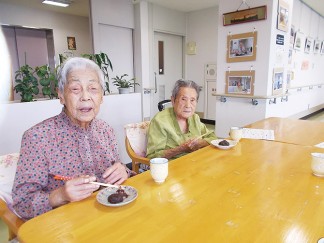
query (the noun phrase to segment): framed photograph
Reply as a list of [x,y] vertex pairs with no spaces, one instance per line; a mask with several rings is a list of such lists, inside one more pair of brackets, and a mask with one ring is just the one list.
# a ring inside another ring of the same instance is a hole
[[304,45],[304,38],[305,38],[303,33],[301,32],[296,32],[294,44],[294,48],[295,50],[299,50],[300,51]]
[[248,61],[252,61],[256,60],[256,51],[257,37],[257,33],[256,31],[254,32],[245,33],[233,35],[228,35],[227,40],[227,62],[237,62]]
[[291,25],[290,36],[290,45],[291,43],[293,46],[294,43],[296,30],[295,32],[295,26],[293,25]]
[[223,14],[223,24],[224,26],[236,24],[244,23],[253,21],[264,20],[267,18],[267,9],[265,5],[253,8],[226,13]]
[[273,78],[272,93],[274,95],[278,94],[282,94],[283,92],[283,88],[284,72],[284,68],[274,68],[273,74]]
[[311,37],[307,37],[305,42],[305,46],[304,51],[306,53],[310,53],[311,49],[312,49],[313,39]]
[[288,31],[288,27],[289,11],[289,7],[288,3],[287,3],[283,0],[279,0],[278,8],[277,25],[277,29],[287,32]]
[[291,70],[288,70],[287,72],[286,87],[287,89],[291,87],[291,81],[293,78],[293,74]]
[[76,42],[75,37],[67,37],[67,40],[68,50],[76,50]]
[[232,94],[249,95],[249,96],[254,94],[254,87],[255,71],[253,70],[244,70],[242,71],[227,71],[226,74],[226,82],[225,93],[228,94]]
[[324,41],[322,41],[321,44],[321,49],[320,53],[323,54],[324,54]]
[[314,54],[316,54],[320,53],[321,47],[321,41],[319,40],[315,40],[314,43],[314,49],[313,50]]
[[289,47],[288,54],[288,64],[291,64],[292,62],[293,54],[293,50],[290,48]]

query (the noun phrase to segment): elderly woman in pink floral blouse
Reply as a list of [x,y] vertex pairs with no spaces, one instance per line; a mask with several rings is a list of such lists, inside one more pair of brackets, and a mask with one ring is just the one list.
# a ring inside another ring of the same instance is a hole
[[[61,69],[59,80],[58,94],[61,103],[64,107],[61,113],[34,126],[25,132],[22,139],[20,154],[13,189],[13,207],[22,218],[27,220],[55,208],[70,202],[79,201],[88,197],[98,189],[98,185],[90,184],[89,182],[97,181],[119,185],[134,173],[127,169],[121,162],[113,129],[105,122],[95,118],[99,111],[103,98],[104,77],[99,67],[92,61],[82,58],[70,58]],[[72,178],[66,182],[54,179],[54,175],[61,175]]]

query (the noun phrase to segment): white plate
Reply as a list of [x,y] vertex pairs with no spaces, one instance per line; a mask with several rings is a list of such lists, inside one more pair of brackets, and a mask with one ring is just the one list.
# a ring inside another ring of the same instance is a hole
[[114,204],[108,202],[108,197],[112,194],[117,192],[118,188],[108,187],[99,191],[96,197],[98,202],[101,204],[106,205],[104,206],[116,207],[125,205],[133,201],[137,198],[138,194],[136,189],[130,186],[121,186],[121,190],[122,188],[128,196],[128,197],[123,200],[122,202]]
[[[235,146],[237,143],[236,141],[227,139],[215,139],[217,140],[213,140],[212,139],[211,144],[220,149],[227,150],[225,149],[229,149]],[[225,146],[219,145],[219,142],[224,141],[222,140],[226,140],[229,144],[229,146]]]

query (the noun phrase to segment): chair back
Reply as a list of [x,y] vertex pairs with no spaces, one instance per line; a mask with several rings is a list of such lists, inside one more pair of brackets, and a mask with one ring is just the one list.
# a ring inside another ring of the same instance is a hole
[[170,104],[172,102],[170,101],[172,100],[169,99],[165,100],[158,102],[158,107],[159,111],[161,111],[165,109],[166,105]]
[[139,164],[142,163],[148,165],[149,165],[149,160],[146,156],[147,138],[147,134],[149,126],[149,121],[143,121],[145,122],[127,124],[124,128],[125,128],[126,138],[125,140],[126,150],[129,156],[132,160],[132,168],[137,174],[139,171]]
[[19,218],[12,207],[13,200],[12,199],[12,190],[17,164],[19,157],[19,153],[15,153],[11,154],[0,156],[0,216],[4,223],[7,225],[9,233],[9,241],[16,237],[19,227],[23,224],[23,220]]

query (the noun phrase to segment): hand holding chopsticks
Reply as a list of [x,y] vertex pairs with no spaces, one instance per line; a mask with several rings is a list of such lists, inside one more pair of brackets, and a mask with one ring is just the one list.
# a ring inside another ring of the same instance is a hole
[[206,132],[206,133],[199,136],[194,139],[199,139],[203,138],[203,137],[208,135],[212,133],[214,131],[210,131]]
[[[106,183],[102,183],[93,181],[88,182],[91,184],[94,184],[102,186],[110,187],[119,188],[120,186],[115,185]],[[65,181],[70,180],[73,178],[71,177],[59,175],[54,175],[54,179],[59,180],[61,180]]]

